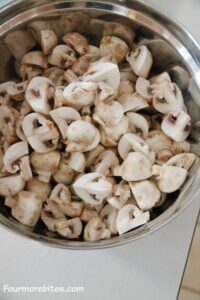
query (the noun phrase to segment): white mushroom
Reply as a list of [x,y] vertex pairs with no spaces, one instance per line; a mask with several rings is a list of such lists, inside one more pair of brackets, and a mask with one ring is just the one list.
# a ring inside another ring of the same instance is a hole
[[18,111],[13,108],[14,107],[6,106],[0,106],[0,130],[4,137],[6,142],[10,144],[16,142],[18,138],[17,137],[15,129],[16,123],[19,115]]
[[171,193],[177,190],[182,186],[186,179],[188,173],[186,169],[180,167],[163,165],[163,166],[154,165],[152,168],[152,175],[155,176],[156,181],[160,190],[165,193]]
[[183,168],[187,170],[189,170],[193,164],[196,158],[196,155],[192,153],[180,153],[182,154],[178,154],[169,159],[166,163],[166,166],[174,166]]
[[103,239],[107,239],[111,237],[111,235],[110,231],[106,228],[106,224],[101,220],[101,218],[94,217],[88,222],[84,230],[84,239],[87,241],[97,241]]
[[118,232],[121,235],[133,229],[145,224],[149,221],[150,217],[150,215],[148,211],[147,212],[143,212],[136,206],[132,204],[128,204],[128,205],[123,206],[120,210],[117,217],[116,224]]
[[124,112],[131,111],[135,112],[143,109],[149,107],[149,105],[147,101],[142,97],[135,93],[133,94],[122,94],[119,98],[119,103],[123,106],[124,110]]
[[27,81],[23,81],[25,82],[16,83],[13,85],[8,87],[7,90],[8,95],[13,99],[17,101],[24,101],[25,92],[27,85],[28,82]]
[[147,138],[149,131],[149,126],[148,122],[143,115],[134,112],[130,112],[126,114],[126,115],[129,121],[129,127],[132,133],[134,133],[140,136],[145,139]]
[[119,86],[120,82],[120,75],[118,66],[116,64],[109,62],[97,62],[93,64],[84,75],[82,79],[84,80],[82,81],[93,82],[104,82],[106,83],[113,88],[117,90]]
[[141,77],[143,78],[147,78],[151,69],[153,62],[152,54],[151,53],[146,46],[142,45],[143,46],[140,46],[130,53],[128,54],[126,58],[130,65],[136,75]]
[[72,169],[77,172],[82,173],[84,172],[85,168],[85,163],[86,165],[85,158],[85,157],[83,153],[81,152],[73,152],[70,157],[69,164]]
[[97,145],[97,147],[90,151],[86,153],[86,166],[87,168],[92,166],[96,160],[98,156],[100,156],[105,150],[105,149],[102,145],[98,144],[100,145]]
[[166,149],[170,150],[172,146],[172,140],[166,135],[161,131],[159,130],[153,130],[151,131],[150,131],[145,141],[150,148],[151,149],[157,154],[164,149],[166,150]]
[[67,145],[67,151],[71,153],[79,151],[84,152],[89,151],[95,148],[99,143],[100,139],[100,135],[98,129],[88,122],[80,120],[76,121],[75,121],[70,124],[67,130],[67,138],[68,136]]
[[63,36],[63,39],[64,43],[65,43],[74,49],[78,54],[82,56],[83,55],[87,53],[89,48],[88,42],[86,38],[82,35],[81,34],[76,32],[71,32],[73,33],[69,33]]
[[145,99],[149,102],[151,102],[152,96],[150,87],[150,83],[149,80],[147,80],[141,77],[138,77],[137,81],[136,82],[135,89],[138,95],[139,95]]
[[88,204],[84,204],[84,207],[80,216],[80,218],[83,222],[88,223],[91,219],[95,217],[99,217],[99,214],[104,204],[103,202],[102,204],[93,206],[93,205]]
[[30,163],[29,155],[28,155],[21,157],[19,164],[21,172],[21,174],[25,181],[28,181],[32,179],[32,172],[31,168]]
[[115,22],[107,22],[104,27],[103,34],[105,36],[114,36],[118,37],[126,42],[127,44],[132,45],[135,34],[133,30],[129,27],[121,23]]
[[66,78],[65,80],[65,72],[62,68],[58,67],[51,67],[47,69],[43,72],[42,76],[46,77],[50,80],[57,86],[62,86],[65,82]]
[[69,188],[65,185],[61,183],[58,183],[51,192],[49,199],[54,201],[58,203],[67,204],[71,203],[71,194]]
[[51,177],[51,175],[55,173],[57,171],[60,161],[60,153],[57,151],[52,151],[49,153],[43,153],[32,152],[30,156],[30,162],[32,166],[35,173],[38,174],[38,178],[40,181],[47,182],[47,183],[50,181]]
[[113,36],[106,36],[102,38],[100,45],[100,52],[102,57],[106,56],[107,55],[112,55],[117,61],[117,63],[121,63],[125,58],[129,51],[129,48],[127,44],[121,39],[117,37]]
[[106,228],[110,231],[111,236],[115,236],[117,234],[116,221],[118,213],[118,210],[110,205],[111,204],[106,204],[108,205],[105,205],[103,209],[102,209],[100,213],[100,217],[105,224],[106,224]]
[[63,214],[59,217],[56,217],[50,212],[46,209],[43,209],[41,213],[41,219],[48,229],[49,231],[54,232],[55,232],[58,227],[59,229],[59,225],[66,221],[66,219]]
[[107,199],[107,202],[112,206],[117,209],[120,209],[131,197],[131,193],[129,185],[122,181],[121,183],[114,185],[113,189],[113,193],[111,197]]
[[178,142],[173,141],[171,148],[171,149],[173,153],[174,154],[178,154],[186,152],[190,152],[191,148],[191,144],[188,141]]
[[129,95],[134,93],[135,91],[135,87],[132,81],[128,80],[123,80],[125,81],[121,81],[118,89],[118,95],[119,97],[125,94],[129,94]]
[[106,83],[104,82],[99,82],[97,85],[97,97],[94,102],[95,105],[102,102],[103,101],[107,102],[115,99],[116,95],[117,95],[117,91]]
[[47,62],[42,51],[33,51],[26,53],[23,57],[20,64],[25,65],[32,65],[43,69],[47,68]]
[[153,84],[161,84],[165,82],[169,82],[170,84],[171,80],[171,79],[168,73],[166,72],[164,72],[158,75],[152,76],[150,79],[150,83]]
[[0,195],[4,197],[13,196],[19,192],[19,191],[23,190],[25,185],[25,181],[22,176],[17,174],[18,175],[14,175],[3,177],[0,178]]
[[189,115],[183,111],[182,111],[178,113],[174,112],[172,112],[166,115],[163,120],[162,123],[161,127],[164,133],[175,141],[178,142],[182,142],[187,139],[191,131],[191,119]]
[[98,173],[88,173],[86,174],[81,176],[74,182],[73,187],[76,194],[87,203],[94,205],[98,205],[102,203],[103,200],[111,194],[112,188],[112,184],[106,180],[106,179],[102,174]]
[[50,194],[52,188],[50,183],[43,182],[39,180],[35,177],[34,177],[26,183],[26,185],[25,190],[34,192],[39,194],[39,196],[42,200],[43,202],[46,201]]
[[139,152],[130,152],[127,156],[122,165],[118,167],[118,165],[114,170],[114,176],[120,176],[124,179],[122,180],[130,181],[134,181],[143,180],[151,177],[152,173],[152,165],[150,160],[143,154]]
[[95,162],[94,167],[95,172],[101,173],[102,174],[108,176],[112,175],[113,173],[114,168],[119,165],[119,160],[113,151],[109,150],[106,150],[98,156]]
[[161,197],[161,193],[156,185],[153,181],[149,180],[142,180],[144,181],[136,182],[130,182],[130,187],[139,208],[144,211],[152,209],[160,199]]
[[25,97],[26,100],[31,107],[35,112],[41,113],[47,115],[51,109],[51,101],[53,100],[55,92],[55,87],[52,81],[47,78],[43,77],[34,77],[29,83],[26,90]]
[[73,219],[66,220],[62,222],[59,222],[59,227],[57,223],[55,226],[56,230],[61,236],[71,239],[75,239],[79,237],[82,231],[82,224],[80,219],[78,218],[71,218]]
[[72,70],[68,69],[67,71],[66,69],[64,76],[65,80],[69,83],[76,82],[80,82],[80,79],[79,78]]
[[64,68],[67,68],[73,65],[76,61],[75,51],[70,47],[67,45],[59,45],[55,47],[52,52],[48,57],[48,63],[52,65]]
[[61,107],[50,111],[49,113],[51,117],[58,127],[64,141],[67,139],[67,132],[68,124],[73,121],[80,120],[81,118],[80,114],[74,109],[70,107]]
[[70,167],[69,162],[69,160],[64,158],[65,157],[61,157],[61,159],[58,167],[56,172],[53,175],[54,180],[58,183],[62,183],[67,185],[72,183],[73,180],[75,176],[75,174],[74,170]]

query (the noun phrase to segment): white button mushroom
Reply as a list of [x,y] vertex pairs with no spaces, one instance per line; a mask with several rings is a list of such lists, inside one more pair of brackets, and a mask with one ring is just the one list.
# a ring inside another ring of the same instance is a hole
[[129,95],[134,93],[135,92],[135,88],[133,82],[129,80],[123,80],[125,81],[121,81],[118,89],[118,95],[119,97],[125,94],[129,94]]
[[24,189],[25,185],[25,181],[22,176],[17,174],[18,175],[15,175],[3,177],[0,178],[0,195],[4,197],[13,196],[19,192],[20,191]]
[[71,32],[73,33],[69,33],[63,36],[63,39],[64,43],[68,45],[74,49],[78,54],[82,56],[88,52],[89,46],[87,39],[82,35],[81,34],[76,32]]
[[111,237],[110,231],[106,228],[106,224],[100,219],[102,218],[94,217],[88,222],[84,230],[84,239],[87,241],[97,241],[103,239],[107,239]]
[[143,109],[149,107],[149,105],[147,101],[142,97],[136,94],[137,93],[131,94],[125,94],[127,93],[123,94],[119,97],[119,103],[123,106],[124,110],[124,112],[131,111],[138,111]]
[[121,63],[125,58],[129,51],[129,47],[128,46],[123,40],[117,37],[113,36],[106,36],[101,40],[100,47],[100,52],[102,57],[106,56],[107,55],[112,55],[117,61],[117,63]]
[[67,204],[71,203],[71,194],[69,188],[65,185],[61,183],[58,183],[51,192],[49,199],[54,201],[58,203]]
[[118,210],[110,205],[111,204],[106,204],[108,205],[105,205],[103,209],[102,209],[100,213],[100,217],[105,224],[106,224],[106,228],[110,231],[111,236],[115,236],[117,234],[116,221],[118,213]]
[[69,163],[69,159],[67,159],[63,157],[61,157],[59,165],[56,171],[53,175],[54,180],[58,183],[62,183],[67,185],[72,183],[73,180],[75,176],[75,174],[74,170],[70,167]]
[[129,185],[122,181],[121,183],[114,185],[113,190],[112,197],[108,198],[107,201],[109,204],[115,208],[120,209],[131,197],[131,193]]
[[95,172],[100,173],[107,176],[111,176],[113,173],[114,168],[119,165],[119,160],[115,154],[112,150],[106,150],[98,156],[95,162],[94,167]]
[[191,131],[191,119],[189,115],[183,111],[179,112],[180,113],[172,112],[170,113],[165,116],[162,122],[161,127],[164,133],[177,142],[182,142],[187,139]]
[[50,80],[57,86],[62,86],[65,82],[66,81],[65,76],[65,72],[62,68],[58,67],[51,67],[47,69],[43,72],[42,76],[46,77]]
[[28,155],[21,157],[19,164],[21,172],[21,174],[25,181],[27,181],[31,180],[33,175],[32,176],[32,172],[30,164],[30,160],[29,155]]
[[45,57],[44,56],[42,51],[33,51],[26,53],[23,57],[20,64],[25,65],[32,65],[43,69],[47,68],[48,65]]
[[167,72],[163,72],[163,73],[153,76],[149,79],[152,86],[152,84],[161,84],[165,82],[169,82],[170,84],[171,80],[171,79],[168,73]]
[[141,77],[138,77],[137,81],[136,82],[135,89],[138,95],[139,95],[145,99],[149,102],[151,102],[152,96],[150,87],[150,83],[149,80],[147,80]]
[[136,134],[140,136],[145,139],[147,138],[149,131],[149,126],[148,122],[143,115],[134,112],[130,112],[126,114],[126,115],[129,121],[129,125],[131,132]]
[[149,212],[143,212],[136,206],[132,204],[128,204],[128,205],[123,206],[119,211],[116,222],[117,229],[119,234],[121,235],[133,229],[145,224],[149,221],[150,217]]
[[6,142],[10,144],[16,142],[18,138],[17,137],[15,129],[16,123],[19,116],[19,112],[12,107],[8,106],[0,106],[0,130],[4,137],[5,141]]
[[67,68],[73,65],[76,61],[75,51],[70,47],[67,45],[59,45],[55,47],[52,52],[48,57],[48,62],[50,65],[59,66],[57,67]]
[[86,153],[86,167],[89,168],[93,165],[99,155],[100,156],[105,150],[105,148],[100,144],[98,145],[97,146],[97,147],[90,151]]
[[180,153],[182,154],[178,154],[169,159],[166,163],[167,166],[174,166],[183,168],[187,170],[189,170],[193,164],[196,158],[196,155],[192,153]]
[[42,200],[42,202],[46,201],[50,194],[52,188],[50,183],[43,182],[39,180],[35,177],[34,177],[26,183],[26,185],[25,190],[30,191],[32,191],[39,194],[39,196]]
[[91,219],[95,217],[99,217],[99,214],[102,208],[103,204],[104,205],[103,203],[100,205],[95,205],[95,206],[88,204],[84,204],[84,207],[80,216],[80,218],[83,222],[88,223]]
[[55,225],[56,231],[62,236],[71,239],[75,239],[79,237],[82,231],[82,223],[80,219],[78,218],[71,218],[73,219],[66,220]]
[[72,154],[71,152],[69,163],[70,167],[77,172],[82,173],[84,172],[85,168],[85,163],[86,165],[85,158],[85,157],[83,153],[81,152],[73,152]]

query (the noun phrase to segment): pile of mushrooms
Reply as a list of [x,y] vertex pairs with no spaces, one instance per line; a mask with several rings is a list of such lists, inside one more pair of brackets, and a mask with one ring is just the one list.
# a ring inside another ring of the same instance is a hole
[[116,22],[98,21],[103,35],[98,46],[91,45],[86,38],[87,30],[95,30],[95,19],[90,19],[88,15],[80,12],[73,12],[62,16],[55,27],[49,21],[39,20],[30,23],[26,29],[19,29],[8,34],[4,40],[4,44],[13,56],[15,61],[16,78],[0,84],[0,130],[1,134],[0,165],[0,194],[5,201],[4,204],[11,209],[11,215],[22,224],[34,227],[40,218],[48,230],[68,239],[77,239],[83,236],[85,241],[95,241],[121,235],[150,221],[152,209],[161,205],[165,202],[169,194],[179,190],[183,185],[196,158],[195,154],[190,153],[190,144],[187,140],[191,131],[191,119],[186,108],[181,90],[171,79],[167,71],[157,75],[152,68],[154,63],[152,55],[147,46],[134,43],[135,32],[125,25]]

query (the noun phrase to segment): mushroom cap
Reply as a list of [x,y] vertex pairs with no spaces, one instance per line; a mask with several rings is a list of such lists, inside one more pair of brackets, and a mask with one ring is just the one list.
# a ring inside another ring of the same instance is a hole
[[129,95],[134,93],[135,91],[134,85],[132,81],[128,80],[123,80],[125,81],[121,81],[118,89],[118,95],[119,97],[123,95],[124,94],[129,94]]
[[110,231],[106,228],[106,224],[100,219],[102,218],[94,217],[88,222],[84,230],[84,239],[87,241],[95,241],[103,239],[106,239],[111,237]]
[[150,180],[143,180],[145,181],[135,182],[130,182],[130,187],[139,208],[144,211],[152,209],[160,199],[161,198],[161,194],[158,188],[154,182]]
[[116,101],[112,101],[108,103],[100,102],[95,108],[95,112],[93,116],[94,120],[98,122],[101,126],[109,127],[113,127],[118,125],[121,120],[123,116],[124,112],[122,105]]
[[116,222],[117,229],[119,234],[121,235],[133,229],[145,224],[149,221],[150,217],[150,215],[148,211],[147,212],[143,212],[136,206],[132,204],[128,204],[124,206],[119,210],[119,211]]
[[71,32],[73,33],[69,33],[63,36],[63,39],[64,43],[65,43],[74,49],[78,54],[82,56],[83,55],[87,53],[89,48],[88,42],[86,38],[84,36],[77,32]]
[[121,39],[117,37],[113,36],[106,36],[102,38],[100,45],[100,52],[102,57],[109,55],[114,56],[117,62],[117,63],[121,63],[125,58],[129,51],[129,48],[127,44]]
[[65,72],[62,68],[58,67],[51,67],[47,69],[43,72],[42,76],[46,77],[52,81],[56,86],[62,86],[65,81]]
[[34,135],[39,135],[48,132],[51,127],[52,127],[53,123],[46,118],[46,117],[41,114],[37,113],[30,113],[23,118],[22,123],[22,128],[23,132],[26,137],[27,138]]
[[167,81],[167,82],[171,82],[171,79],[168,73],[167,72],[163,72],[163,73],[153,76],[150,78],[150,84],[161,84]]
[[25,181],[21,175],[17,174],[18,175],[14,175],[3,177],[0,178],[0,195],[4,197],[12,196],[16,195],[19,191],[23,190],[25,186]]
[[0,107],[0,130],[3,135],[5,139],[5,142],[8,142],[9,144],[13,143],[17,141],[17,138],[15,128],[17,120],[19,116],[19,114],[17,110],[12,107],[3,105],[1,106]]
[[126,115],[129,121],[129,126],[132,133],[139,135],[143,138],[146,139],[148,135],[149,131],[149,126],[148,122],[144,116],[138,113],[132,112],[128,112]]

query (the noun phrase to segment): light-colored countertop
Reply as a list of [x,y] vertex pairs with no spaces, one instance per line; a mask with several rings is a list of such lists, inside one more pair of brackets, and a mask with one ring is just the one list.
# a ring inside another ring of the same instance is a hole
[[[101,250],[89,251],[73,251],[51,248],[29,240],[16,235],[0,226],[1,243],[0,248],[0,299],[4,300],[47,299],[61,299],[108,300],[113,299],[118,300],[125,299],[144,300],[148,299],[161,300],[175,300],[177,295],[192,236],[200,206],[199,198],[197,197],[189,207],[180,215],[168,225],[148,236],[133,243],[119,247]],[[174,1],[164,0],[151,0],[145,1],[160,7],[163,11],[182,22],[200,41],[199,20],[199,16],[200,4],[198,0],[178,0]],[[54,294],[34,294],[28,295],[24,293],[16,294],[3,293],[3,287],[4,283],[10,286],[42,286],[42,284],[56,286],[83,286],[85,290],[84,293],[76,294],[68,294],[64,293]],[[5,1],[1,0],[1,4]]]

